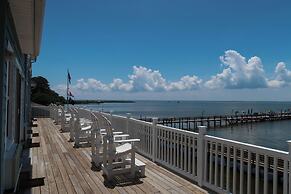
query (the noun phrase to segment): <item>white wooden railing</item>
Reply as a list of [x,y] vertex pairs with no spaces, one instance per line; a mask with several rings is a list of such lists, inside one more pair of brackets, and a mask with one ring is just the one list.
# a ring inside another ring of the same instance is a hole
[[[138,138],[142,141],[137,146],[139,153],[168,168],[207,188],[219,193],[236,193],[245,194],[243,193],[267,194],[271,193],[276,194],[278,193],[291,194],[291,176],[289,164],[291,158],[288,152],[263,147],[206,135],[206,127],[203,126],[199,127],[199,133],[186,131],[161,125],[157,125],[157,119],[153,119],[153,123],[137,120],[129,116],[125,117],[109,114],[105,114],[111,121],[113,126],[120,131],[129,133],[132,138]],[[291,151],[291,142],[288,142],[289,146]]]

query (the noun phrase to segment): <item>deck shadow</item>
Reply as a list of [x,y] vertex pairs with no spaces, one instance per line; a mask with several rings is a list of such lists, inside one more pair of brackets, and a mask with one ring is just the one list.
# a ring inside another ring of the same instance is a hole
[[41,177],[39,178],[27,179],[23,180],[19,186],[20,189],[24,189],[36,187],[43,186],[45,185],[44,178],[45,180],[45,177]]
[[128,176],[124,176],[120,175],[122,176],[115,176],[112,181],[108,181],[103,175],[104,179],[104,186],[108,188],[113,189],[116,187],[123,187],[130,186],[134,185],[143,184],[143,181],[141,181],[139,176],[135,178],[131,178]]
[[24,147],[27,148],[31,148],[40,147],[40,142],[36,142],[32,143],[26,143],[28,144]]
[[100,172],[101,170],[101,166],[97,166],[92,162],[91,161],[92,167],[91,165],[91,170],[95,172]]
[[75,144],[73,147],[77,149],[80,148],[90,148],[91,147],[91,143],[83,143],[77,146]]

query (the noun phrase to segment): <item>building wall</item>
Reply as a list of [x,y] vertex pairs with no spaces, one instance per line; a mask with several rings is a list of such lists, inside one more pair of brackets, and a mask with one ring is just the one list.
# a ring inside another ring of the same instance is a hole
[[6,10],[7,0],[0,0],[0,110],[0,159],[0,193],[3,193],[4,187],[4,162],[3,164],[4,158],[4,144],[5,140],[4,133],[4,129],[5,125],[4,120],[4,114],[3,114],[5,110],[4,105],[3,91],[4,77],[4,41],[5,27],[4,29],[6,18]]
[[[27,138],[26,133],[30,126],[30,89],[31,67],[31,60],[29,56],[25,55],[21,52],[18,39],[15,28],[13,19],[9,9],[7,0],[0,0],[0,110],[0,187],[0,194],[5,190],[15,189],[14,188],[17,178],[19,172],[21,151],[24,143]],[[12,55],[8,57],[5,50],[11,51]]]

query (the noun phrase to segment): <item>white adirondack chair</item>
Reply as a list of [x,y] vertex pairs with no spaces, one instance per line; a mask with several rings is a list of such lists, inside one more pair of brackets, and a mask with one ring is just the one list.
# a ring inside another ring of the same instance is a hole
[[71,118],[69,123],[69,127],[70,137],[69,141],[73,142],[74,140],[75,142],[75,126],[76,116],[77,112],[75,108],[71,107],[70,109],[69,107],[69,111],[71,115]]
[[[91,139],[92,163],[97,167],[101,167],[101,166],[103,159],[103,136],[106,135],[106,128],[110,127],[106,119],[104,119],[100,113],[92,113],[94,112],[91,113],[92,119],[92,124]],[[113,131],[114,140],[116,141],[119,140],[124,140],[128,138],[130,136],[127,134],[122,134],[122,132],[119,132]]]
[[53,104],[52,102],[49,106],[50,118],[53,119],[53,113],[54,115],[53,108]]
[[51,117],[53,121],[54,120],[56,124],[57,120],[57,105],[53,104],[52,103],[50,109],[51,113]]
[[56,104],[55,107],[55,120],[54,118],[56,125],[57,125],[61,124],[62,116],[62,112],[61,105],[57,106]]
[[69,111],[65,111],[64,107],[61,107],[61,131],[64,132],[68,132],[70,128],[70,121],[72,117],[70,112]]
[[[78,111],[75,115],[74,124],[74,135],[75,147],[79,147],[81,144],[82,143],[90,143],[91,141],[91,136],[92,122],[88,117],[87,115],[90,115],[90,110],[88,114],[84,112],[88,110],[84,110],[78,109]],[[85,117],[80,117],[80,115],[83,116],[87,116],[84,118]]]
[[[70,140],[68,141],[75,141],[75,131],[79,129],[76,129],[77,125],[78,126],[76,122],[77,120],[77,115],[79,115],[78,109],[72,106],[68,109],[69,114],[70,112],[71,118],[69,124]],[[90,123],[89,119],[82,118],[78,117],[80,118],[80,122],[81,128],[87,127],[91,125],[91,121]]]
[[[107,134],[103,136],[103,163],[101,166],[103,173],[107,178],[108,181],[111,181],[113,177],[117,175],[130,173],[131,177],[135,177],[139,171],[143,177],[144,176],[145,170],[145,164],[135,158],[135,153],[136,149],[134,143],[141,141],[138,139],[116,140],[115,141],[111,124],[109,120],[103,116],[104,119],[108,121],[108,126],[106,129]],[[117,143],[123,144],[122,145],[116,146]]]

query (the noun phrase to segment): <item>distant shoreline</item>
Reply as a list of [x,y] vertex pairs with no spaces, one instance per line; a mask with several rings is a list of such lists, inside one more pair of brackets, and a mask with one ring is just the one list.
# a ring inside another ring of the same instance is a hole
[[75,104],[96,104],[111,103],[135,103],[135,101],[125,100],[75,100],[75,102],[74,100]]

